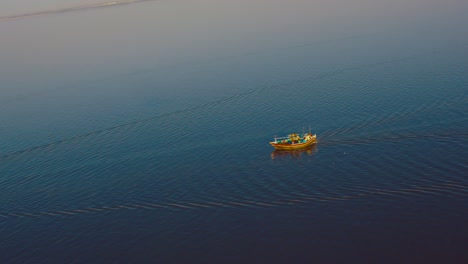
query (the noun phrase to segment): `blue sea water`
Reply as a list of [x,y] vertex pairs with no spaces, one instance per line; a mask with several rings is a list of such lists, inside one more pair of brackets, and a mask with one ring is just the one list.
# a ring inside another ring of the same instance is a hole
[[[467,5],[461,1],[417,5],[419,1],[373,2],[247,1],[199,1],[161,1],[39,16],[0,22],[0,235],[0,262],[5,263],[326,263],[466,263],[468,238],[468,115],[468,58]],[[316,146],[302,151],[277,152],[268,143],[273,137],[310,129],[319,136]]]

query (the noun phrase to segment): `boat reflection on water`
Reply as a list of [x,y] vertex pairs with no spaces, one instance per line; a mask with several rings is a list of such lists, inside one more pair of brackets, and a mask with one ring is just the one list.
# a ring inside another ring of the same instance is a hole
[[288,157],[297,158],[301,158],[304,154],[308,156],[311,156],[318,152],[317,144],[314,144],[310,146],[305,148],[294,150],[274,150],[271,154],[271,159],[285,158]]

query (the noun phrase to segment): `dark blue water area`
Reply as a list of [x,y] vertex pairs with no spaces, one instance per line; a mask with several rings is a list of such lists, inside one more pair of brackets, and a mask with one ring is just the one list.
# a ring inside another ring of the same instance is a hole
[[[115,53],[117,62],[99,72],[97,68],[107,63],[97,58],[90,59],[88,69],[76,55],[77,66],[58,67],[60,59],[51,59],[49,67],[64,71],[55,79],[38,70],[38,78],[26,77],[35,67],[28,65],[22,66],[25,81],[4,74],[0,96],[0,262],[5,263],[374,263],[467,263],[468,223],[468,118],[468,56],[464,17],[442,18],[429,27],[420,20],[409,28],[388,25],[355,32],[335,31],[324,26],[325,33],[316,33],[322,28],[311,22],[310,36],[305,28],[294,32],[275,32],[247,40],[232,38],[241,48],[221,46],[211,52],[197,53],[194,47],[176,50],[138,46],[149,54],[135,52],[140,61],[124,62],[132,55]],[[319,141],[311,148],[295,151],[276,151],[268,144],[275,137],[309,130],[309,126]],[[61,21],[71,24],[93,14],[87,12],[37,18],[37,27],[32,20],[8,21],[12,27],[31,29]],[[124,11],[140,13],[142,6],[101,10],[108,15]],[[146,28],[138,36],[152,44]],[[113,32],[108,38],[124,39],[125,34]],[[220,38],[248,30],[219,33]],[[174,36],[174,43],[185,47]],[[96,34],[105,44],[108,39]],[[304,35],[289,38],[299,32]],[[71,71],[75,67],[84,71]]]
[[[13,243],[9,246],[24,250],[16,251],[16,261],[49,262],[93,262],[97,260],[117,262],[147,262],[160,261],[169,263],[184,262],[224,262],[233,263],[241,261],[254,262],[302,262],[317,261],[321,262],[376,261],[385,263],[400,262],[457,262],[464,257],[464,222],[460,220],[463,216],[446,207],[447,202],[460,209],[467,209],[462,202],[456,203],[450,198],[439,198],[437,203],[427,203],[426,196],[392,198],[391,206],[379,197],[367,197],[365,204],[361,201],[340,201],[330,204],[281,206],[277,208],[245,208],[241,209],[223,208],[157,211],[144,211],[132,210],[94,216],[62,218],[59,225],[55,220],[46,219],[39,222],[35,220],[25,220],[17,227],[35,234],[24,236],[15,233],[15,239],[7,238]],[[440,215],[435,221],[434,214]],[[438,252],[428,252],[429,248]]]

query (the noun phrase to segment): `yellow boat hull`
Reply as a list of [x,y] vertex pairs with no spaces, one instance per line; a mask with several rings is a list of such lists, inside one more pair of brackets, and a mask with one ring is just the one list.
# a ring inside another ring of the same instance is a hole
[[293,144],[274,142],[270,142],[270,146],[271,144],[275,149],[280,150],[293,150],[305,148],[310,146],[316,143],[316,135],[314,135],[307,141],[303,143],[297,143]]

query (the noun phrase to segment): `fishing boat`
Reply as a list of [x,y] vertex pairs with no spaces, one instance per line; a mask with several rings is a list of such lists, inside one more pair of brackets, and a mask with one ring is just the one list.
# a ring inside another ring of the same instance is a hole
[[271,159],[273,159],[290,158],[298,159],[303,157],[304,156],[312,156],[317,152],[318,152],[317,144],[313,144],[310,146],[299,149],[289,150],[280,150],[276,149],[271,152]]
[[293,150],[305,148],[310,146],[315,143],[316,143],[316,134],[311,134],[310,132],[308,133],[303,133],[302,135],[297,133],[290,134],[286,137],[275,137],[273,142],[270,142],[270,146],[271,144],[275,149],[280,150]]

